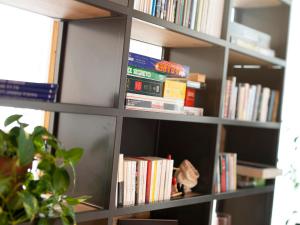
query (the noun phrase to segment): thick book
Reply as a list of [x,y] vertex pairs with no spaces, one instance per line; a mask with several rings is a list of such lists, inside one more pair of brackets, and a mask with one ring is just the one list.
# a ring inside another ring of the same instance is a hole
[[6,97],[23,98],[34,100],[39,100],[53,102],[55,98],[55,94],[46,94],[42,93],[28,92],[23,92],[8,90],[4,90],[0,89],[0,96]]
[[174,80],[172,80],[166,79],[165,83],[164,84],[164,88],[163,97],[165,98],[176,99],[183,100],[185,99],[186,91],[186,83]]
[[128,66],[127,71],[127,75],[135,76],[138,77],[153,80],[161,82],[164,82],[166,78],[166,74],[161,73],[144,69],[141,69],[136,67]]
[[119,219],[118,221],[118,225],[178,225],[178,221],[176,220],[170,220],[152,219]]
[[138,77],[130,76],[127,75],[127,82],[126,84],[127,92],[132,93],[154,96],[161,97],[163,92],[163,83],[159,81],[156,81],[142,78]]
[[272,179],[282,174],[282,170],[272,166],[264,164],[255,163],[243,161],[238,161],[237,164],[237,174],[241,176],[253,177],[257,178],[268,179]]
[[188,66],[179,64],[174,62],[164,61],[166,60],[160,60],[145,56],[134,53],[129,53],[128,64],[130,66],[136,67],[138,68],[156,71],[164,73],[175,76],[183,77],[187,77],[189,74],[190,69]]

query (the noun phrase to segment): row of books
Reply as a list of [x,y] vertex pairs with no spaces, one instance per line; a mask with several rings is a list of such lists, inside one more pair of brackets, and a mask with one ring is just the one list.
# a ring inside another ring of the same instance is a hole
[[278,110],[280,98],[280,93],[276,90],[272,90],[267,87],[262,87],[262,85],[251,85],[248,83],[236,83],[236,77],[232,77],[227,80],[226,85],[226,91],[224,100],[223,111],[223,118],[244,120],[251,121],[258,121],[262,122],[271,121],[275,122],[277,119]]
[[272,40],[270,35],[266,33],[257,30],[236,22],[232,22],[230,25],[230,37],[231,43],[235,44],[248,49],[255,51],[259,53],[268,56],[273,57],[275,56],[275,52],[271,47],[271,42]]
[[169,61],[161,60],[133,53],[129,54],[127,77],[127,82],[126,109],[174,113],[202,116],[203,114],[203,109],[195,106],[199,104],[200,90],[205,89],[205,75],[198,73],[190,73],[190,69],[188,66]]
[[0,79],[0,96],[5,97],[19,98],[26,99],[53,102],[55,99],[58,87],[57,84],[40,83],[28,82],[19,81],[7,80]]
[[216,173],[214,186],[215,192],[216,193],[231,191],[235,191],[237,187],[237,154],[235,153],[220,153]]
[[138,204],[152,203],[157,201],[170,200],[171,196],[171,190],[173,171],[173,167],[174,161],[170,159],[155,157],[126,157],[125,158],[123,154],[119,154],[119,159],[118,176],[117,205],[122,206],[128,206]]
[[224,4],[225,0],[135,0],[134,5],[134,9],[138,10],[151,15],[168,21],[174,23],[187,27],[194,30],[212,35],[220,38],[223,18]]

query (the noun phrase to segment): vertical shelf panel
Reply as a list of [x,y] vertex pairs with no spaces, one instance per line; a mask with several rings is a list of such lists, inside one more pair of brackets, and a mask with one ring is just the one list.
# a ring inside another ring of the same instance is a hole
[[111,18],[92,20],[69,22],[67,29],[66,46],[63,72],[61,102],[84,104],[109,107],[113,107],[117,105],[121,72],[122,58],[126,17]]
[[64,143],[66,148],[74,147],[76,146],[84,148],[85,151],[82,159],[76,168],[77,178],[76,187],[73,194],[72,189],[69,193],[76,196],[81,195],[88,195],[92,197],[87,202],[106,208],[109,200],[110,182],[111,178],[112,162],[115,133],[116,120],[114,117],[81,115],[77,114],[67,114],[63,113],[59,115],[58,138]]

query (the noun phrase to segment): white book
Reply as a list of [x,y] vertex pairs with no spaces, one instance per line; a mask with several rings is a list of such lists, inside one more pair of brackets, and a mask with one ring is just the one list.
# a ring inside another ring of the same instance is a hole
[[269,100],[270,96],[270,88],[264,87],[262,91],[262,92],[261,109],[259,117],[259,121],[262,122],[266,122],[267,119],[268,105]]
[[237,99],[238,91],[238,87],[235,86],[233,90],[233,94],[232,96],[233,102],[232,100],[232,105],[231,105],[232,107],[230,115],[230,119],[236,119],[236,113]]
[[196,21],[196,26],[195,30],[199,32],[200,32],[201,26],[202,17],[203,11],[204,0],[198,0],[198,7],[197,11],[198,10],[196,18],[197,22]]
[[195,29],[196,19],[196,14],[197,10],[198,0],[194,0],[193,2],[191,16],[191,23],[190,28],[194,30]]
[[143,161],[143,178],[142,176],[143,180],[143,188],[141,198],[142,198],[141,200],[141,204],[144,204],[145,203],[146,195],[146,188],[147,172],[147,166],[148,162],[147,161]]
[[[118,168],[117,177],[117,184],[119,183],[123,182],[124,184],[124,154],[119,154]],[[116,190],[116,197],[115,202],[117,207],[118,203],[118,197],[121,197],[119,196],[118,195],[118,187],[119,189],[118,185],[117,185]]]
[[222,29],[223,18],[224,10],[225,0],[220,0],[216,3],[217,9],[216,15],[215,18],[216,18],[214,22],[214,30],[212,35],[219,38],[221,37],[221,33]]
[[255,85],[251,85],[250,87],[249,98],[249,104],[247,114],[247,120],[251,121],[253,112],[255,96],[256,92],[256,87]]
[[171,198],[171,192],[172,182],[173,172],[174,160],[168,160],[167,174],[165,188],[165,195],[164,200],[170,200]]
[[123,201],[123,205],[126,206],[128,201],[128,161],[124,160],[124,186]]
[[162,165],[162,161],[164,160],[160,159],[155,160],[157,161],[157,165],[156,178],[155,187],[154,196],[154,200],[156,203],[159,199],[159,190],[161,181]]
[[208,9],[208,1],[210,0],[204,0],[203,10],[201,24],[200,28],[200,32],[206,33],[205,32],[207,19]]
[[243,108],[243,104],[245,93],[245,87],[241,84],[239,84],[238,93],[238,97],[237,112],[237,119],[242,120]]
[[249,83],[245,83],[245,93],[243,107],[242,119],[245,120],[247,120],[247,115],[249,104],[249,99],[250,85]]
[[233,112],[232,113],[234,106],[234,102],[236,102],[236,100],[234,98],[234,90],[236,86],[236,78],[234,75],[231,79],[230,92],[230,96],[228,102],[229,100],[228,107],[227,118],[231,119]]
[[261,94],[261,90],[262,86],[260,85],[256,85],[256,90],[254,104],[254,108],[253,106],[254,110],[252,116],[252,121],[256,121],[257,120],[258,110],[260,99]]
[[159,195],[158,200],[160,201],[164,200],[164,190],[166,182],[167,165],[167,159],[163,159],[162,162],[161,176],[159,177],[161,178],[160,181]]

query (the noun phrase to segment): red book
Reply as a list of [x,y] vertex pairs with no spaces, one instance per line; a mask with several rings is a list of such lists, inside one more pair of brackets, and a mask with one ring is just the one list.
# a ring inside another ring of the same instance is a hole
[[226,163],[225,156],[221,155],[220,157],[220,161],[221,171],[220,169],[221,175],[221,192],[226,192]]
[[145,202],[148,203],[150,202],[150,198],[151,186],[151,174],[152,166],[152,162],[151,160],[147,160],[147,171],[146,186],[146,193]]
[[184,105],[187,106],[191,107],[195,107],[196,91],[196,89],[187,87],[186,90],[185,102]]

